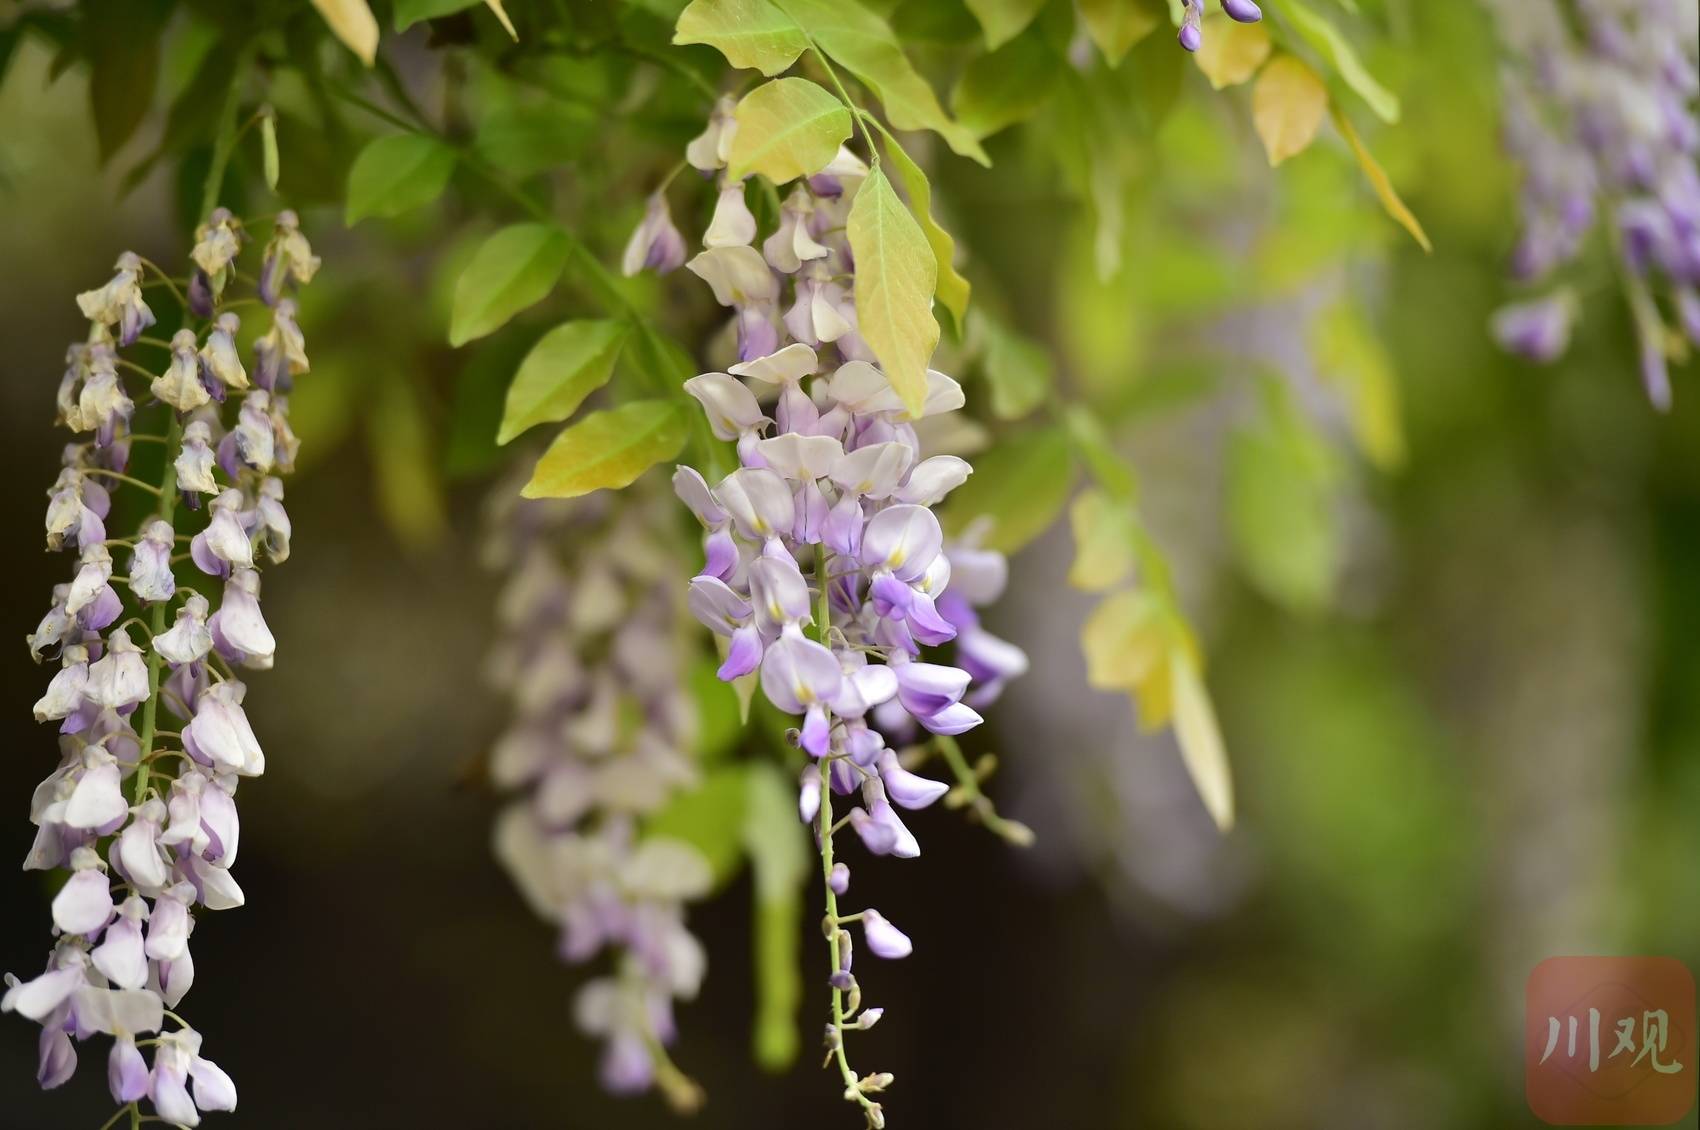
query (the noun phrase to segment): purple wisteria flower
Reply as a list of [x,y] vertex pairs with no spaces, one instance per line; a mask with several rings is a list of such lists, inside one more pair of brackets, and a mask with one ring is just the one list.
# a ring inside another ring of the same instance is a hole
[[[59,666],[33,711],[38,721],[58,723],[60,764],[35,790],[29,811],[37,834],[23,865],[30,870],[69,870],[50,907],[57,940],[44,971],[28,981],[8,974],[0,1008],[41,1024],[38,1082],[56,1088],[75,1074],[79,1045],[98,1032],[112,1036],[107,1075],[112,1098],[141,1118],[139,1102],[150,1101],[159,1121],[195,1127],[202,1112],[234,1110],[238,1095],[228,1075],[200,1054],[201,1037],[175,1013],[195,977],[189,942],[197,911],[238,908],[245,898],[233,875],[240,826],[234,797],[240,780],[263,773],[265,756],[242,708],[245,689],[235,669],[270,667],[276,645],[259,609],[259,564],[287,557],[289,527],[279,478],[294,450],[285,395],[250,389],[235,346],[239,316],[219,306],[243,240],[240,222],[222,209],[198,230],[186,323],[168,342],[142,335],[156,320],[143,298],[144,261],[126,253],[112,282],[77,299],[92,324],[88,341],[72,346],[58,396],[59,420],[82,438],[64,448],[64,467],[50,492],[45,526],[48,549],[77,554],[72,579],[54,590],[52,607],[27,641],[35,659],[57,658]],[[133,444],[145,440],[159,449],[161,479],[151,498],[154,508],[132,538],[108,536],[114,490],[142,490],[130,461]],[[292,219],[281,234],[291,262],[315,262]],[[193,506],[210,497],[194,533],[184,528],[180,502]],[[141,413],[156,418],[164,434],[131,434],[132,423]],[[125,389],[122,376],[157,372],[145,388]],[[119,370],[118,349],[153,349]],[[277,302],[272,333],[283,318],[301,345],[283,299]],[[304,282],[311,270],[280,273],[277,284]],[[127,556],[127,575],[114,573],[114,551]],[[306,370],[305,352],[295,349],[296,372]],[[216,607],[200,589],[217,592],[225,592]]]
[[675,1039],[673,1001],[695,997],[705,970],[706,954],[685,925],[685,903],[707,893],[712,876],[701,854],[682,841],[644,833],[644,820],[699,779],[695,768],[696,712],[685,678],[681,631],[689,622],[670,568],[682,548],[670,499],[637,485],[616,496],[600,495],[569,501],[519,499],[517,484],[505,484],[493,495],[487,545],[491,566],[508,574],[498,605],[500,643],[490,659],[490,682],[512,698],[514,720],[492,749],[490,771],[496,786],[520,794],[499,817],[494,850],[535,912],[559,929],[558,953],[574,964],[612,950],[615,968],[582,986],[573,1012],[582,1031],[604,1040],[601,1080],[614,1093],[641,1092],[657,1084],[674,1105],[689,1109],[701,1096],[661,1050]]
[[[930,370],[921,421],[911,419],[858,329],[846,218],[868,167],[848,149],[786,196],[776,230],[761,238],[739,182],[725,171],[726,141],[736,124],[723,105],[686,155],[692,165],[718,177],[718,200],[700,252],[686,264],[731,311],[737,358],[722,371],[703,373],[684,383],[718,439],[735,445],[739,467],[712,483],[691,466],[676,469],[674,490],[705,527],[705,566],[689,583],[689,608],[722,641],[721,679],[755,678],[772,706],[798,719],[793,740],[812,760],[799,785],[799,816],[815,827],[828,880],[828,940],[833,952],[833,1013],[826,1040],[852,1099],[874,1127],[885,1125],[880,1105],[869,1097],[891,1082],[884,1074],[856,1077],[843,1051],[843,1032],[871,1026],[880,1010],[857,1014],[862,996],[852,969],[852,924],[859,923],[868,952],[890,960],[910,953],[910,939],[875,910],[839,915],[836,898],[849,890],[849,870],[833,860],[833,795],[855,798],[844,820],[871,854],[914,859],[921,845],[899,814],[937,802],[948,786],[907,771],[890,743],[921,733],[959,735],[982,722],[978,709],[1027,664],[1021,651],[984,631],[972,610],[1002,588],[1002,558],[964,545],[962,579],[933,507],[972,472],[955,454],[925,452],[918,428],[963,406],[962,387],[943,373]],[[943,660],[938,648],[953,648],[954,663]]]
[[[1205,13],[1205,0],[1183,0],[1183,15],[1178,37],[1179,44],[1189,52],[1197,52],[1203,45],[1202,23]],[[1224,13],[1237,22],[1254,23],[1262,19],[1262,13],[1258,5],[1252,0],[1219,0]]]
[[[1697,9],[1692,0],[1490,0],[1506,60],[1502,73],[1505,146],[1522,168],[1522,231],[1512,255],[1512,274],[1523,285],[1546,286],[1582,254],[1589,233],[1601,227],[1622,270],[1639,341],[1641,376],[1649,399],[1662,410],[1671,404],[1668,358],[1678,353],[1680,335],[1700,346],[1700,121],[1694,109],[1699,88]],[[1534,361],[1546,363],[1565,354],[1577,304],[1562,285],[1543,297],[1506,307],[1492,320],[1493,335],[1504,349]]]

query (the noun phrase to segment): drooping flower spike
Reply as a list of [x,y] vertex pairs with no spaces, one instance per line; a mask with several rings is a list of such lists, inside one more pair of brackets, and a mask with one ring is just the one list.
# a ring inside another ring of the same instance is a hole
[[[722,642],[721,679],[755,676],[768,702],[798,719],[793,741],[811,759],[800,780],[797,810],[821,846],[832,1006],[826,1038],[829,1056],[871,1127],[885,1125],[877,1094],[892,1082],[888,1073],[856,1074],[850,1066],[843,1036],[872,1026],[884,1011],[862,1008],[851,927],[859,927],[866,950],[882,960],[905,957],[911,939],[875,909],[840,914],[837,899],[850,891],[850,870],[835,858],[835,835],[844,825],[872,855],[917,858],[921,844],[899,813],[934,804],[948,788],[906,769],[894,746],[922,734],[958,735],[980,724],[978,709],[1027,666],[1024,654],[981,628],[973,608],[995,598],[1003,583],[1003,558],[966,544],[948,548],[933,507],[972,473],[965,459],[925,451],[917,428],[859,332],[846,220],[868,167],[848,149],[786,196],[777,228],[763,238],[725,164],[734,120],[723,105],[686,155],[691,165],[720,178],[718,202],[700,252],[686,264],[731,312],[737,361],[685,382],[717,438],[736,444],[739,468],[711,483],[694,467],[677,468],[673,487],[704,527],[705,565],[689,583],[689,608]],[[930,371],[922,417],[938,418],[964,406],[957,381]],[[834,821],[834,796],[854,798],[841,823]],[[945,662],[932,650],[952,645],[955,663]]]
[[673,1002],[695,997],[707,964],[703,949],[684,924],[686,903],[707,893],[711,871],[699,852],[679,840],[643,834],[643,821],[698,778],[693,758],[697,716],[684,676],[689,619],[669,568],[684,548],[670,499],[640,484],[621,493],[568,501],[519,499],[517,484],[504,484],[492,496],[487,563],[507,574],[498,604],[499,644],[490,661],[490,681],[512,697],[513,722],[492,748],[491,773],[495,785],[518,794],[498,819],[495,851],[534,911],[558,928],[561,958],[580,964],[607,950],[615,956],[611,971],[582,985],[573,1012],[581,1030],[604,1041],[600,1078],[615,1093],[641,1092],[656,1085],[677,1108],[690,1109],[701,1095],[663,1051],[674,1040]]
[[[52,607],[28,640],[33,657],[59,663],[34,711],[38,721],[58,723],[60,763],[35,791],[29,815],[38,830],[24,868],[70,871],[50,907],[57,939],[44,972],[27,981],[8,973],[0,1008],[41,1024],[38,1082],[45,1088],[63,1085],[77,1070],[78,1046],[100,1033],[112,1036],[106,1074],[111,1096],[137,1119],[144,1100],[165,1123],[195,1127],[203,1112],[235,1110],[237,1090],[227,1074],[200,1053],[202,1039],[177,1012],[196,975],[189,942],[199,911],[240,907],[245,897],[232,874],[241,831],[234,797],[241,780],[264,772],[264,753],[243,709],[245,686],[236,669],[270,667],[277,647],[259,607],[259,566],[287,557],[289,526],[278,472],[288,470],[295,446],[285,394],[251,389],[235,346],[239,316],[221,305],[245,238],[241,222],[221,208],[197,231],[184,326],[167,341],[142,336],[157,320],[143,297],[144,261],[126,252],[112,281],[77,298],[92,327],[86,341],[72,346],[58,396],[59,420],[79,437],[64,449],[64,466],[48,497],[47,548],[76,554],[70,582],[54,589]],[[289,267],[275,271],[277,284],[306,282],[317,263],[290,215],[273,238]],[[147,489],[154,508],[131,537],[111,537],[112,494]],[[140,485],[130,464],[133,441],[145,438],[161,449],[159,486]],[[307,355],[283,299],[266,338],[287,332],[292,370],[305,372]],[[156,418],[163,434],[131,435],[135,418]],[[156,374],[127,388],[128,374]],[[120,369],[120,349],[138,354]]]
[[1543,294],[1508,305],[1492,316],[1491,331],[1503,349],[1536,362],[1552,362],[1566,353],[1580,304],[1560,273],[1582,255],[1590,232],[1602,227],[1619,266],[1638,337],[1640,374],[1648,398],[1663,411],[1672,401],[1667,359],[1683,352],[1681,337],[1700,347],[1700,122],[1694,103],[1700,92],[1700,29],[1693,0],[1490,0],[1507,65],[1502,68],[1504,146],[1524,171],[1520,194],[1522,231],[1512,253],[1511,272],[1519,284],[1546,288]]

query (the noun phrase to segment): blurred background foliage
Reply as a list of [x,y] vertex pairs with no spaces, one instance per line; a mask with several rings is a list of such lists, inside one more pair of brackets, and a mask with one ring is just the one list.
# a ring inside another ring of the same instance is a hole
[[[911,136],[975,288],[974,307],[939,359],[964,380],[990,445],[956,521],[997,510],[994,538],[1020,551],[994,625],[1035,660],[971,745],[1002,760],[988,790],[1039,836],[1023,853],[948,812],[924,815],[927,864],[880,868],[881,905],[923,944],[880,978],[893,1019],[865,1038],[900,1083],[887,1108],[899,1126],[1528,1126],[1519,1067],[1522,984],[1537,960],[1556,953],[1649,952],[1700,962],[1700,708],[1700,470],[1692,389],[1678,373],[1674,414],[1655,416],[1638,390],[1629,320],[1609,296],[1593,302],[1569,357],[1547,369],[1503,357],[1485,332],[1513,234],[1513,172],[1499,155],[1493,35],[1475,4],[1383,0],[1324,6],[1405,109],[1397,126],[1342,102],[1435,243],[1427,255],[1386,215],[1336,132],[1271,171],[1242,85],[1217,92],[1164,32],[1134,45],[1121,67],[1074,66],[1073,9],[1060,1],[994,53],[959,0],[877,3],[994,160],[987,170]],[[550,207],[606,265],[700,123],[725,68],[710,49],[668,47],[674,4],[511,4],[518,44],[480,7],[378,4],[386,64],[370,77],[306,5],[106,1],[69,10],[0,3],[0,249],[8,526],[30,547],[58,445],[50,409],[64,343],[81,330],[70,296],[97,281],[120,247],[177,262],[205,161],[205,118],[245,49],[257,52],[249,102],[275,108],[283,201],[297,207],[327,264],[301,315],[316,363],[293,400],[303,468],[290,494],[301,552],[267,596],[287,656],[250,704],[274,769],[245,799],[251,906],[207,925],[198,1016],[242,1086],[245,1126],[666,1126],[660,1103],[608,1100],[592,1083],[594,1049],[570,1029],[570,972],[489,859],[480,758],[500,711],[479,682],[493,583],[476,569],[479,495],[513,456],[493,443],[508,377],[554,317],[594,312],[594,289],[575,273],[539,308],[459,351],[446,345],[454,282],[485,234],[518,214],[474,165]],[[1098,517],[1074,486],[1083,428],[1128,460],[1127,490],[1200,641],[1235,772],[1240,824],[1218,837],[1167,734],[1143,732],[1121,696],[1092,692],[1079,638],[1097,599],[1068,584]],[[835,1116],[811,1057],[819,1001],[804,988],[800,1059],[777,1077],[750,1062],[754,971],[748,875],[694,915],[712,955],[704,998],[683,1010],[676,1059],[711,1091],[699,1126],[777,1126]],[[392,123],[360,104],[422,108],[466,154],[421,208],[346,224],[350,165]],[[96,1088],[35,1092],[33,1031],[15,1024],[0,1041],[0,1090],[9,1126],[96,1124],[108,1111]],[[28,713],[40,678],[20,647],[4,654],[7,742],[20,760],[2,847],[23,856],[27,787],[52,754]],[[683,342],[708,339],[719,323],[690,278],[620,284]],[[12,556],[7,619],[26,631],[54,580],[52,562],[21,549]],[[257,130],[240,147],[226,200],[246,215],[274,211]],[[20,928],[0,936],[1,968],[30,969],[47,941]],[[673,197],[687,234],[705,226],[709,193]],[[7,906],[40,902],[38,878],[13,872]]]

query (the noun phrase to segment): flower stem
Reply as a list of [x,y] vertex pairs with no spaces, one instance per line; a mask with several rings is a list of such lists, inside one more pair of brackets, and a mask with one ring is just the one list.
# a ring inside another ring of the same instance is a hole
[[[149,695],[141,706],[141,724],[138,736],[142,752],[135,777],[133,803],[140,805],[145,800],[150,776],[149,764],[153,754],[163,658],[158,649],[149,647],[147,659]],[[168,524],[172,523],[177,499],[175,461],[169,457],[171,450],[180,440],[182,424],[173,412],[168,425],[166,444],[167,448],[158,493],[160,500],[160,518]],[[166,631],[167,600],[153,604],[149,629],[150,637],[156,638]]]

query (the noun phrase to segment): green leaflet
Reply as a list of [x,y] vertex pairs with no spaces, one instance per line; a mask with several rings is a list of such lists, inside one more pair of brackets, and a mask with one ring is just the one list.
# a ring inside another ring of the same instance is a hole
[[857,191],[847,223],[848,238],[857,266],[854,295],[861,334],[878,358],[888,379],[912,415],[918,417],[926,392],[926,369],[941,334],[930,308],[937,278],[937,263],[921,229],[896,194],[880,168],[876,165]]
[[765,1070],[784,1070],[795,1060],[799,1046],[797,1013],[801,992],[798,957],[799,922],[803,919],[802,897],[811,858],[804,829],[797,821],[796,784],[769,762],[748,766],[742,840],[752,864],[754,878],[756,1014],[752,1037],[754,1058]]
[[609,381],[629,328],[623,322],[586,320],[565,323],[548,332],[527,355],[510,384],[496,443],[505,444],[534,425],[568,419],[591,393]]
[[450,345],[458,346],[498,329],[517,313],[538,302],[551,291],[564,269],[571,248],[566,236],[549,224],[521,223],[499,230],[483,242],[456,284],[449,336]]
[[683,406],[676,401],[646,400],[631,402],[609,410],[591,413],[563,431],[543,454],[521,493],[526,498],[574,498],[599,489],[617,489],[627,486],[654,464],[676,457],[684,445],[688,430]]
[[1339,531],[1333,512],[1331,451],[1291,403],[1283,385],[1271,380],[1265,386],[1266,413],[1256,425],[1236,432],[1228,449],[1227,512],[1235,553],[1247,577],[1264,594],[1295,613],[1312,614],[1328,605],[1340,561]]
[[881,101],[892,125],[900,129],[930,130],[939,134],[954,152],[988,166],[990,162],[976,138],[944,111],[931,87],[908,60],[887,21],[853,0],[777,0],[778,5],[819,47],[874,91]]
[[949,533],[959,533],[978,518],[988,518],[992,524],[984,542],[986,547],[1012,554],[1047,530],[1063,510],[1073,488],[1074,468],[1068,435],[1062,428],[1050,427],[1012,437],[975,458],[975,472],[950,497],[945,524]]
[[976,310],[975,329],[984,342],[979,368],[990,386],[992,412],[1000,419],[1016,419],[1027,415],[1041,404],[1049,392],[1053,381],[1053,368],[1050,356],[1039,344],[1019,334],[997,319],[988,315],[982,306]]
[[1077,7],[1088,34],[1112,68],[1119,66],[1129,51],[1139,42],[1165,23],[1168,17],[1161,0],[1077,0]]
[[363,148],[349,170],[345,222],[351,226],[365,217],[392,217],[431,203],[441,194],[454,170],[457,155],[451,149],[435,139],[417,134],[404,133],[377,138]]
[[1046,4],[1046,0],[964,0],[983,28],[987,47],[994,51],[1023,32]]
[[777,75],[790,67],[807,47],[807,38],[794,21],[767,0],[694,0],[679,15],[673,42],[680,45],[705,44],[718,49],[734,67],[755,69],[769,76]]
[[1332,23],[1299,0],[1280,0],[1280,4],[1304,39],[1329,59],[1343,81],[1368,104],[1375,114],[1389,124],[1397,123],[1401,114],[1400,100],[1370,74],[1350,42]]
[[931,210],[931,185],[924,172],[895,140],[887,134],[886,156],[908,196],[926,240],[932,249],[937,267],[936,297],[952,315],[959,331],[966,315],[971,293],[970,283],[957,271],[954,263],[955,243],[952,237],[935,219]]
[[708,863],[714,887],[719,888],[733,878],[742,860],[746,804],[746,770],[742,763],[718,767],[707,772],[696,787],[677,793],[643,825],[643,839],[658,838],[676,839],[695,848]]
[[963,71],[951,95],[951,106],[962,125],[981,139],[1034,116],[1054,92],[1066,62],[1053,51],[1036,28],[1012,39],[994,51],[973,59]]
[[833,159],[842,143],[851,136],[851,114],[838,98],[807,78],[779,78],[758,87],[740,101],[735,112],[737,124],[729,156],[729,176],[740,179],[754,172],[779,185],[817,172]]

